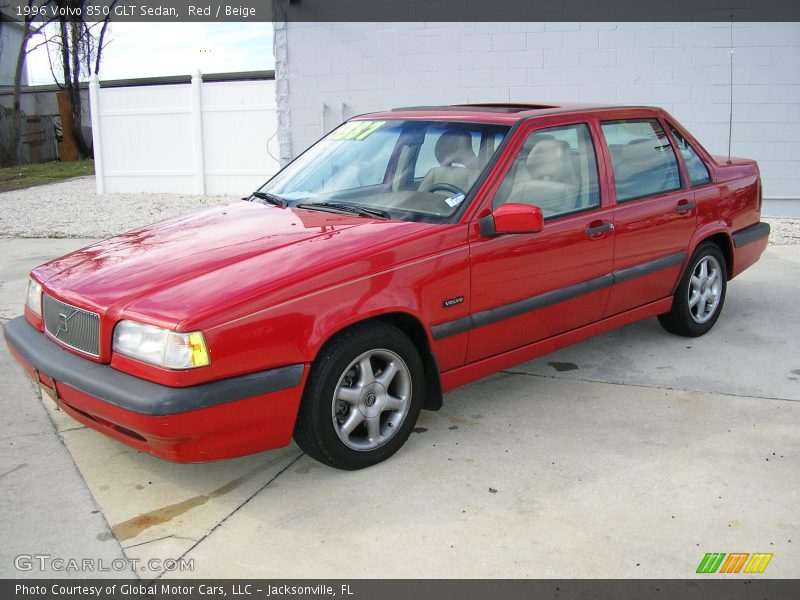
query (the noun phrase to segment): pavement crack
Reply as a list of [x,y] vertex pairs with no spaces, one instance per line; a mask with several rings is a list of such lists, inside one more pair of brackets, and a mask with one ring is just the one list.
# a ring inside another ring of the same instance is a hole
[[754,398],[779,401],[799,403],[800,399],[787,398],[768,396],[756,396],[752,395],[718,391],[710,392],[685,388],[653,385],[648,385],[637,383],[623,383],[576,377],[560,377],[552,375],[545,375],[507,369],[500,372],[507,374],[549,379],[563,381],[576,381],[590,383],[595,383],[618,386],[674,391],[704,393],[730,397],[750,399]]
[[150,540],[141,542],[134,544],[123,546],[123,550],[126,550],[149,544],[167,539],[186,540],[191,541],[196,543],[198,540],[190,537],[171,534]]
[[112,528],[113,535],[121,542],[136,538],[144,531],[156,526],[162,525],[187,512],[205,504],[214,499],[229,493],[254,477],[269,469],[276,464],[277,460],[271,460],[252,469],[236,478],[205,494],[197,495],[172,504],[160,507],[134,517],[125,521],[115,524]]
[[47,436],[51,435],[51,432],[43,431],[36,432],[31,432],[17,435],[12,438],[8,438],[4,437],[1,439],[4,441],[7,439],[13,439],[34,438],[43,436]]
[[71,428],[59,430],[59,433],[63,434],[64,433],[81,430],[86,429],[87,429],[87,426],[77,426]]
[[[179,560],[183,558],[187,555],[210,536],[230,518],[246,505],[254,498],[297,462],[305,454],[301,452],[284,467],[279,471],[263,485],[236,507],[217,523],[205,534],[175,560]],[[161,572],[155,579],[159,579],[165,573]]]
[[28,463],[22,463],[17,465],[13,468],[1,474],[0,475],[0,479],[4,477],[22,469],[28,466]]

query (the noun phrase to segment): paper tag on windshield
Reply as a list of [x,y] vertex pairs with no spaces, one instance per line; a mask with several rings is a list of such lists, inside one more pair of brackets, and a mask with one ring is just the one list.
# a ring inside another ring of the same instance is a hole
[[465,195],[462,193],[455,193],[444,200],[450,207],[454,207],[459,205],[465,199]]

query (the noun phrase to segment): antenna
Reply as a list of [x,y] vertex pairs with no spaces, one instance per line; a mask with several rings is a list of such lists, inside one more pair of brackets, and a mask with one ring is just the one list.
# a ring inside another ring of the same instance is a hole
[[729,126],[728,153],[728,164],[731,164],[732,125],[733,115],[733,55],[734,51],[733,42],[733,15],[731,12],[730,17],[730,47],[729,64],[730,68],[729,81],[729,95],[730,99]]

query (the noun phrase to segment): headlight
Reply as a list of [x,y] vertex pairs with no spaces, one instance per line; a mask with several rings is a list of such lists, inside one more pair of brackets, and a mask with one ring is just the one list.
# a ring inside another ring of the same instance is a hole
[[42,289],[41,285],[29,277],[26,295],[26,306],[33,312],[40,316],[42,312],[41,305],[42,307]]
[[114,329],[113,351],[139,360],[172,369],[188,369],[208,365],[210,361],[202,332],[176,332],[162,328],[125,320],[118,323]]

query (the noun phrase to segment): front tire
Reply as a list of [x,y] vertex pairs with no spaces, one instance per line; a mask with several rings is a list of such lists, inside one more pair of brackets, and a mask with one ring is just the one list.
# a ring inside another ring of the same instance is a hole
[[379,463],[393,455],[407,440],[419,415],[424,384],[424,370],[417,348],[403,332],[388,325],[372,322],[346,330],[326,344],[313,364],[304,392],[295,427],[294,439],[309,456],[333,467],[346,470],[356,470]]
[[727,266],[723,255],[718,246],[710,242],[706,242],[698,247],[688,264],[675,292],[671,311],[658,317],[660,323],[664,329],[671,333],[687,337],[698,337],[708,332],[715,324],[721,313],[725,298],[727,286]]

